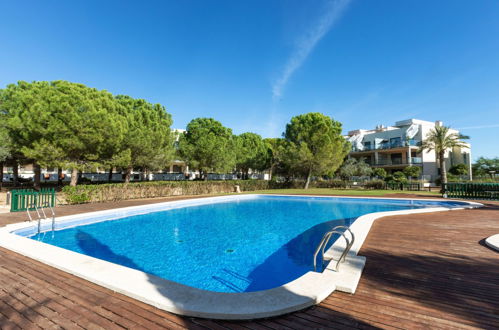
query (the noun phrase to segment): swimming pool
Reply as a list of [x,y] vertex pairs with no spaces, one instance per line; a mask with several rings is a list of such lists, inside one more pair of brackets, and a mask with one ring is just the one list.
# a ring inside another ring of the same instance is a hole
[[251,198],[223,201],[202,205],[193,205],[143,214],[126,216],[117,220],[100,222],[59,230],[53,235],[44,233],[31,236],[35,240],[135,269],[183,284],[206,290],[222,292],[246,292],[264,290],[280,286],[293,280],[314,269],[312,256],[323,235],[337,225],[349,225],[359,216],[370,213],[429,207],[428,203],[380,200],[309,197],[253,196]]
[[[315,278],[316,285],[327,285],[328,294],[336,287],[323,280],[324,276],[336,276],[331,270],[320,273],[312,272],[313,253],[325,232],[338,225],[347,225],[356,228],[357,243],[353,250],[355,255],[369,230],[361,229],[356,222],[372,214],[385,215],[408,212],[424,212],[465,207],[470,203],[442,201],[304,196],[238,195],[156,204],[94,213],[63,218],[57,221],[56,230],[52,235],[49,222],[42,224],[42,234],[37,234],[36,225],[25,225],[10,231],[19,236],[30,237],[30,247],[46,248],[52,256],[38,257],[54,259],[54,251],[63,255],[67,263],[80,262],[75,266],[60,266],[53,260],[47,263],[114,289],[118,281],[124,281],[125,290],[131,291],[138,280],[117,279],[119,273],[124,271],[124,277],[145,279],[173,308],[164,308],[184,315],[188,304],[180,301],[185,297],[172,299],[171,295],[177,289],[183,292],[182,296],[196,296],[196,304],[211,292],[209,300],[218,297],[215,303],[221,305],[220,297],[228,297],[232,294],[239,294],[239,298],[226,306],[235,310],[234,302],[239,301],[243,303],[249,297],[262,297],[267,292],[280,292],[284,296],[291,292],[294,300],[294,308],[306,305],[311,298],[297,293],[292,289],[300,285],[300,291],[308,286],[303,280]],[[103,269],[109,277],[108,283],[94,275]],[[198,311],[187,315],[214,317],[212,313],[204,314]],[[150,303],[150,298],[142,299],[135,293],[129,295]],[[291,310],[289,306],[278,310],[286,312]],[[170,291],[159,289],[167,284]],[[321,301],[315,294],[311,301]],[[141,294],[149,289],[136,289]],[[247,314],[259,318],[257,312]],[[244,318],[241,313],[236,312],[238,318]],[[84,264],[92,266],[90,272]],[[111,264],[125,266],[120,268]]]

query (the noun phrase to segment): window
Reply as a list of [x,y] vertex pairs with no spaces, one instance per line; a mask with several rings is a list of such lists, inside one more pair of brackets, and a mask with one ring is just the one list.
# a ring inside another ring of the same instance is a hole
[[369,140],[368,142],[364,142],[364,149],[367,150],[371,150],[371,143]]
[[391,159],[391,163],[395,165],[402,164],[402,154],[392,154],[390,155]]
[[400,147],[402,146],[401,139],[400,137],[396,137],[394,138],[390,138],[390,144],[391,148]]

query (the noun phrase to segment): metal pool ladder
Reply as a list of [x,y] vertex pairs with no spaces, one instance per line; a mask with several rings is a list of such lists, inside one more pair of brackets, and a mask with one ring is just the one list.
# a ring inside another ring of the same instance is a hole
[[[325,233],[315,252],[313,257],[314,271],[317,271],[317,257],[320,251],[321,253],[322,266],[323,268],[325,259],[324,255],[325,249],[327,245],[333,234],[338,234],[342,236],[345,240],[347,244],[340,257],[336,262],[335,271],[338,271],[340,263],[345,261],[346,257],[352,246],[355,240],[355,236],[348,226],[336,226],[330,231]],[[345,234],[347,231],[351,236],[349,239]],[[331,258],[327,260],[335,260]]]
[[52,233],[53,235],[55,228],[55,213],[52,207],[49,202],[46,202],[42,205],[45,206],[41,208],[41,213],[40,210],[35,203],[32,204],[26,209],[28,217],[30,223],[33,219],[31,215],[30,210],[34,209],[36,212],[38,224],[37,229],[37,233],[40,234],[41,230],[41,221],[45,219],[48,219],[44,207],[48,207],[50,209],[52,216],[52,226],[51,224]]

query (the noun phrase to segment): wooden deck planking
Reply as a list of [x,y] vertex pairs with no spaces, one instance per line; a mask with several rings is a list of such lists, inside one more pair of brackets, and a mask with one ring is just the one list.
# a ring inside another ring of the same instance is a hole
[[[279,317],[249,321],[225,321],[183,317],[160,310],[7,250],[0,248],[0,328],[5,329],[55,329],[59,328],[112,329],[132,328],[157,329],[302,329],[307,328],[360,329],[383,328],[434,328],[438,329],[499,328],[499,254],[484,246],[482,239],[499,232],[499,203],[488,203],[487,209],[469,210],[387,217],[376,221],[359,254],[368,258],[356,295],[335,292],[317,306]],[[68,207],[64,212],[70,214],[81,210],[88,212],[88,208]],[[14,218],[4,219],[0,218],[0,223],[13,222]],[[110,205],[101,204],[100,209],[110,208]],[[91,210],[98,210],[99,206],[94,205]]]

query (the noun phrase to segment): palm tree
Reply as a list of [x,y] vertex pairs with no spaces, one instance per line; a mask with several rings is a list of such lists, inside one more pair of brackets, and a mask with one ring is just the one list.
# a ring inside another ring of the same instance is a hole
[[420,148],[420,152],[425,151],[435,151],[437,158],[439,162],[441,173],[441,177],[442,189],[443,191],[444,184],[447,183],[447,172],[445,166],[445,153],[446,151],[455,147],[464,148],[469,148],[468,144],[460,140],[469,139],[469,137],[457,133],[453,133],[449,132],[450,128],[445,126],[436,126],[429,131],[427,135]]

